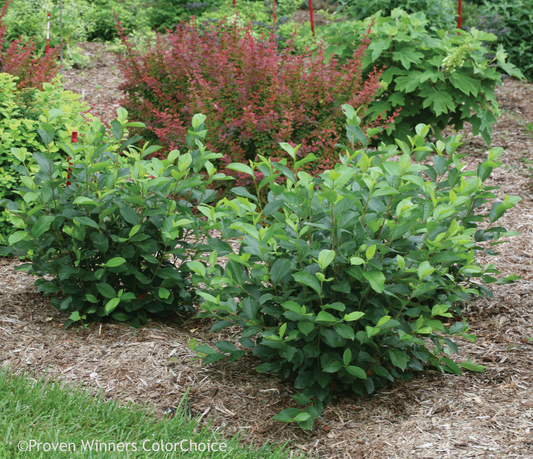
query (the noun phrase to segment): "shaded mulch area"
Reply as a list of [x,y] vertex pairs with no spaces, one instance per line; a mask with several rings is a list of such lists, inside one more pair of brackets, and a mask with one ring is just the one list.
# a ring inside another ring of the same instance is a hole
[[[501,187],[499,194],[520,195],[523,200],[502,218],[501,225],[523,233],[500,247],[500,255],[481,261],[495,263],[504,274],[516,273],[523,278],[512,285],[494,287],[494,299],[478,299],[465,310],[467,321],[478,338],[476,344],[460,339],[460,360],[470,359],[487,367],[484,374],[445,375],[430,371],[410,381],[391,385],[365,398],[349,395],[337,398],[326,409],[312,432],[303,432],[296,426],[279,423],[270,418],[282,409],[295,406],[290,396],[296,392],[288,382],[276,377],[256,373],[257,360],[248,356],[234,363],[220,362],[204,367],[187,345],[192,338],[210,345],[220,339],[232,339],[225,332],[209,333],[211,322],[207,320],[163,323],[151,322],[141,329],[110,323],[66,330],[62,326],[66,316],[57,312],[32,286],[34,280],[13,270],[18,260],[0,260],[0,273],[3,283],[0,293],[0,366],[9,366],[18,372],[31,370],[37,377],[44,373],[100,391],[109,399],[153,404],[158,415],[172,414],[187,389],[191,414],[229,433],[242,432],[244,442],[289,441],[294,454],[303,451],[322,458],[533,458],[533,340],[533,288],[532,261],[533,204],[532,179],[523,176],[522,156],[533,159],[533,140],[525,129],[526,122],[533,122],[533,85],[507,79],[497,95],[506,111],[494,128],[493,145],[506,148],[501,158],[505,166],[494,171],[490,182]],[[486,146],[466,127],[463,131],[468,168],[473,170],[485,157]],[[98,92],[86,89],[86,100],[98,101]],[[86,75],[88,85],[100,80],[95,67],[94,82]],[[78,76],[68,83],[73,85],[86,81]],[[111,92],[102,99],[102,107],[112,98]]]

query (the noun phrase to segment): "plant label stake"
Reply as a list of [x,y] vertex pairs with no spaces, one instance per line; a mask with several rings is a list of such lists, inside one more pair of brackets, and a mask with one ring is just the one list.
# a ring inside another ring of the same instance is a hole
[[45,53],[48,54],[50,49],[50,30],[51,16],[49,12],[47,15],[47,23],[46,42],[46,49]]
[[[69,156],[69,164],[67,176],[67,180],[66,185],[70,187],[71,183],[69,180],[71,178],[70,176],[70,172],[72,172],[71,167],[69,167],[73,165],[71,161],[71,159]],[[78,133],[77,131],[73,131],[71,135],[71,144],[76,143],[77,143],[77,137]]]
[[[63,0],[60,0],[60,32],[61,44],[62,42],[62,35],[63,15]],[[61,46],[60,50],[60,54],[61,70],[62,72],[63,62],[63,47]]]
[[312,0],[309,0],[309,4],[310,20],[311,28],[313,36],[316,40],[315,34],[314,21],[314,16],[313,9]]

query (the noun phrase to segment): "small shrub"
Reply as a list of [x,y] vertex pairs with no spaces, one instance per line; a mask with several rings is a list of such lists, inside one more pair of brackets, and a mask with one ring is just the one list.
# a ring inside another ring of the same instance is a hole
[[431,125],[435,134],[440,139],[440,131],[448,125],[460,130],[466,120],[472,124],[474,134],[480,134],[490,146],[492,129],[499,113],[499,105],[494,94],[495,86],[501,86],[500,70],[517,77],[522,77],[521,72],[513,65],[506,62],[506,53],[499,45],[495,54],[490,55],[486,43],[494,42],[497,37],[475,29],[460,32],[456,30],[433,32],[427,29],[428,21],[423,13],[408,14],[400,9],[395,9],[389,17],[378,16],[358,22],[343,22],[324,29],[324,38],[330,46],[329,51],[348,59],[359,36],[373,23],[367,55],[363,61],[365,71],[370,72],[376,67],[385,69],[382,76],[383,88],[378,101],[373,104],[369,111],[374,114],[401,108],[400,114],[386,132],[388,141],[396,137],[406,141],[411,127],[423,122]]
[[19,230],[9,237],[9,245],[3,252],[31,258],[29,262],[17,269],[40,277],[35,283],[39,291],[52,296],[51,303],[60,310],[72,312],[65,326],[77,321],[90,322],[109,316],[120,321],[129,321],[134,327],[144,323],[150,313],[165,317],[171,312],[190,310],[195,293],[190,288],[185,260],[193,260],[201,254],[199,239],[203,222],[192,215],[192,203],[208,203],[216,192],[205,189],[211,182],[219,178],[209,160],[216,159],[219,155],[207,152],[199,140],[206,134],[202,116],[193,117],[193,129],[188,134],[191,151],[181,156],[174,150],[166,160],[141,159],[159,149],[145,146],[138,151],[131,146],[141,138],[136,136],[123,141],[124,130],[134,125],[126,121],[126,110],[118,109],[119,118],[110,124],[114,140],[106,139],[105,130],[97,120],[82,144],[60,144],[70,157],[71,166],[60,154],[53,152],[55,131],[45,123],[39,133],[47,147],[47,152],[33,154],[38,166],[34,175],[27,164],[28,155],[19,149],[13,152],[21,164],[15,168],[22,176],[21,199],[7,202],[13,224]]
[[[17,191],[22,185],[20,174],[16,169],[20,162],[14,152],[20,150],[25,156],[31,172],[37,164],[32,155],[48,151],[38,133],[41,123],[46,122],[53,126],[58,140],[64,142],[68,140],[73,130],[79,131],[84,129],[94,117],[87,112],[89,108],[86,104],[80,101],[80,96],[69,91],[64,91],[62,86],[59,82],[45,83],[43,90],[29,88],[21,90],[17,90],[17,78],[5,73],[0,73],[0,129],[2,133],[2,141],[0,145],[0,199],[7,199],[14,200],[17,196]],[[3,208],[0,214],[0,244],[6,244],[8,235],[14,230]],[[56,153],[57,147],[51,146],[51,150]]]
[[[223,22],[204,28],[194,24],[183,24],[167,38],[170,42],[168,49],[161,42],[149,52],[141,55],[133,50],[125,39],[129,52],[119,61],[126,80],[122,87],[127,94],[124,104],[134,119],[143,121],[156,139],[169,149],[182,147],[185,132],[193,113],[205,113],[210,124],[206,144],[211,150],[225,155],[219,165],[223,167],[233,162],[242,163],[262,155],[279,159],[288,155],[278,144],[282,140],[303,144],[298,154],[303,157],[313,152],[320,160],[314,165],[320,170],[335,161],[333,151],[342,131],[340,104],[350,103],[357,107],[361,118],[378,91],[380,72],[373,72],[363,79],[361,61],[368,42],[363,43],[344,64],[338,64],[335,58],[328,59],[321,48],[314,56],[309,52],[300,56],[290,55],[290,46],[279,53],[272,35],[267,41],[255,38],[250,29],[243,29],[234,24]],[[392,119],[383,120],[378,116],[365,119],[364,128],[388,125]],[[251,179],[245,174],[236,171],[237,185],[251,185]]]
[[[461,373],[461,368],[480,372],[484,368],[471,362],[455,363],[449,356],[459,351],[454,336],[475,340],[464,320],[458,319],[463,305],[475,296],[492,295],[484,284],[511,282],[515,276],[497,280],[494,264],[481,265],[476,260],[476,253],[494,255],[493,248],[509,235],[496,221],[521,198],[506,196],[503,202],[495,200],[494,188],[484,183],[498,163],[501,148],[492,149],[477,171],[465,171],[458,150],[460,135],[432,144],[424,140],[430,126],[419,125],[409,144],[399,141],[399,147],[383,145],[379,151],[353,150],[353,143],[367,144],[353,108],[345,106],[349,119],[347,133],[352,143],[338,164],[315,178],[302,171],[295,151],[290,152],[293,161],[276,163],[264,158],[245,167],[252,178],[258,168],[266,177],[257,187],[269,187],[268,202],[264,207],[254,197],[221,200],[214,209],[204,205],[199,208],[223,237],[207,240],[212,252],[205,264],[195,260],[187,264],[194,273],[193,282],[206,284],[198,293],[203,299],[199,317],[216,317],[212,332],[237,325],[241,345],[265,361],[256,371],[277,372],[293,379],[295,387],[303,392],[293,397],[303,407],[284,410],[274,418],[284,422],[298,422],[304,429],[312,429],[314,421],[335,392],[352,391],[362,396],[396,380],[407,380],[428,366],[442,372]],[[191,343],[208,364],[228,357],[233,361],[247,352],[229,341],[218,341],[215,348]],[[277,169],[288,178],[286,185],[267,183]],[[240,248],[234,251],[229,243],[231,238],[239,240]],[[216,263],[219,255],[229,258],[224,267]]]

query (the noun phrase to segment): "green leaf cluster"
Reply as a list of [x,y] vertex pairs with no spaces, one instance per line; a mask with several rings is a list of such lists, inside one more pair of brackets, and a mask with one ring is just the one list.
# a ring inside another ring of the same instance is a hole
[[[53,127],[57,139],[64,142],[70,137],[72,130],[82,130],[90,125],[90,121],[95,117],[85,112],[89,109],[86,104],[80,101],[80,96],[69,91],[64,91],[61,84],[57,81],[50,83],[45,83],[43,90],[31,88],[21,90],[17,89],[17,78],[5,73],[0,73],[0,133],[2,141],[0,143],[0,199],[14,199],[18,196],[15,192],[22,186],[20,173],[16,170],[16,166],[20,165],[19,155],[25,156],[31,177],[37,164],[33,158],[34,154],[46,152],[47,148],[38,132],[44,122]],[[14,230],[5,211],[0,212],[0,244],[7,244],[7,238]],[[59,156],[59,148],[55,145],[50,145],[50,152]]]
[[321,34],[329,46],[329,52],[341,59],[351,58],[360,41],[360,37],[370,28],[370,43],[363,64],[366,73],[371,73],[375,67],[385,69],[382,75],[382,87],[380,95],[370,108],[369,113],[376,117],[383,113],[390,114],[399,111],[394,123],[381,138],[389,141],[397,138],[406,141],[408,136],[413,134],[411,128],[420,123],[429,124],[439,140],[441,130],[448,126],[461,129],[466,121],[471,123],[475,135],[481,135],[490,146],[492,127],[501,111],[494,92],[496,86],[501,86],[501,70],[515,77],[522,77],[521,72],[511,63],[506,62],[506,53],[500,45],[490,58],[488,45],[496,40],[497,36],[472,28],[469,32],[452,29],[447,31],[429,28],[426,16],[421,12],[409,14],[400,9],[394,9],[390,16],[375,15],[362,21],[345,21],[322,28]]
[[531,46],[531,42],[533,38],[533,0],[510,0],[490,1],[484,0],[479,8],[479,17],[480,23],[477,27],[482,27],[484,22],[493,22],[502,23],[504,28],[499,35],[498,39],[498,43],[504,47],[509,56],[509,61],[520,69],[529,81],[533,81],[533,50]]
[[[2,252],[30,258],[30,262],[21,266],[20,270],[39,277],[35,283],[40,291],[50,296],[54,306],[71,314],[65,325],[82,320],[84,324],[110,317],[120,321],[128,321],[136,327],[145,322],[150,313],[166,318],[170,313],[191,310],[194,296],[189,280],[190,270],[185,262],[199,257],[203,249],[200,243],[205,222],[193,216],[193,206],[207,203],[215,197],[216,192],[206,188],[214,181],[225,177],[217,173],[210,161],[220,156],[207,151],[201,141],[206,133],[203,115],[196,115],[187,136],[190,149],[189,153],[170,152],[167,159],[147,158],[161,147],[146,145],[135,147],[141,136],[123,138],[129,127],[139,127],[139,123],[127,123],[127,111],[120,108],[117,119],[111,122],[111,138],[99,121],[95,121],[76,144],[55,142],[56,132],[50,124],[44,124],[39,132],[47,147],[46,151],[33,154],[36,166],[30,164],[28,155],[21,148],[15,153],[20,163],[15,168],[22,181],[18,199],[4,201],[16,232],[9,236],[9,247],[4,247]],[[59,147],[69,155],[68,160],[52,152]]]
[[[264,361],[256,370],[263,372],[278,372],[292,380],[301,393],[294,398],[301,407],[285,410],[275,417],[282,422],[298,422],[303,429],[310,429],[335,391],[352,391],[363,396],[392,381],[410,379],[414,372],[430,367],[441,372],[461,373],[461,368],[450,356],[459,351],[454,336],[475,340],[461,314],[462,306],[473,297],[492,295],[486,284],[513,281],[514,275],[497,281],[498,271],[493,264],[480,265],[475,254],[491,255],[508,234],[497,220],[521,198],[508,196],[498,202],[494,188],[485,184],[493,169],[500,166],[501,149],[494,148],[476,171],[466,171],[457,150],[461,136],[453,136],[431,144],[426,139],[430,126],[418,124],[415,135],[396,145],[382,145],[378,151],[369,151],[353,107],[343,106],[349,117],[346,134],[353,140],[335,166],[315,178],[300,169],[301,163],[274,162],[263,157],[247,166],[235,164],[253,178],[258,170],[265,176],[256,186],[267,190],[268,202],[264,205],[252,195],[220,200],[215,207],[201,206],[200,210],[222,237],[207,239],[212,254],[203,260],[188,263],[202,299],[200,317],[215,317],[213,332],[235,325],[239,331],[241,348],[223,340],[214,349],[204,344],[195,348],[208,364],[225,358],[238,359],[249,349]],[[288,180],[282,185],[268,179],[279,172]],[[462,368],[479,371],[483,368],[466,361]],[[354,150],[355,140],[366,145],[362,150]],[[236,239],[241,243],[236,251],[229,242]],[[216,261],[222,256],[227,258],[225,265]]]

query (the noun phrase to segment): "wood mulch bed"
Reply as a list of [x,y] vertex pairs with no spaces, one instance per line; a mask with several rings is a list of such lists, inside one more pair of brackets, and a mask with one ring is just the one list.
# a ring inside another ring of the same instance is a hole
[[[191,339],[210,344],[228,336],[221,333],[209,334],[210,320],[168,323],[150,322],[139,330],[113,322],[64,331],[63,324],[66,316],[57,312],[32,286],[34,279],[13,271],[19,260],[0,259],[0,366],[9,366],[17,372],[27,371],[84,385],[91,390],[100,390],[109,399],[153,404],[158,415],[171,414],[188,389],[191,412],[228,433],[242,432],[244,442],[289,441],[293,453],[306,452],[322,458],[533,458],[533,341],[528,341],[533,335],[533,246],[533,179],[525,176],[521,158],[533,158],[533,139],[526,129],[526,123],[533,123],[533,85],[506,79],[503,88],[496,92],[505,112],[494,128],[493,145],[506,148],[501,158],[505,166],[493,172],[492,183],[501,187],[500,194],[519,195],[523,200],[502,218],[502,226],[522,233],[500,248],[500,255],[482,261],[495,263],[504,274],[516,273],[523,278],[512,285],[494,287],[494,299],[478,299],[465,310],[467,321],[478,338],[476,344],[461,339],[459,360],[470,359],[487,367],[484,374],[466,373],[462,376],[428,372],[410,381],[391,385],[365,398],[349,395],[337,398],[326,408],[313,432],[303,432],[296,426],[273,421],[271,417],[282,409],[295,406],[290,396],[296,392],[289,383],[279,378],[256,373],[257,361],[250,356],[233,363],[218,363],[204,367],[187,346]],[[102,112],[117,103],[114,64],[100,47],[106,65],[90,69],[65,72],[69,87],[80,92],[84,87],[86,100]],[[473,169],[485,156],[486,147],[467,127],[463,131],[468,167]],[[109,81],[105,91],[94,86]]]

